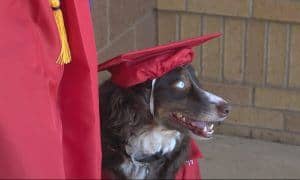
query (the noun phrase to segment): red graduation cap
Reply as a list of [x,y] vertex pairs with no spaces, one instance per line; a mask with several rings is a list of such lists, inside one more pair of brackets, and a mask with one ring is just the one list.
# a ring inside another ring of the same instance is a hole
[[201,45],[203,43],[214,38],[221,36],[221,33],[214,33],[194,38],[176,42],[141,50],[127,53],[118,56],[98,65],[98,71],[108,70],[112,75],[111,79],[113,83],[125,88],[150,80],[155,79],[162,76],[177,67],[185,65],[191,63],[193,59],[194,53],[192,49],[195,46]]

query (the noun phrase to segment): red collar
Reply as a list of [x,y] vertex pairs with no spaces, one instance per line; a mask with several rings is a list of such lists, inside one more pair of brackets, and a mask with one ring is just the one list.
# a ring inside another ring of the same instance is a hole
[[191,139],[190,141],[189,160],[193,160],[202,158],[203,156],[197,144],[194,139]]

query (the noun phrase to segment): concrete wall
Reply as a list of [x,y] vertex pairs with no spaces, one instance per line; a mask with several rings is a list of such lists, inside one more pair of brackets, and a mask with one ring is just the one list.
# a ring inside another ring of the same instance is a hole
[[224,125],[217,130],[220,133],[247,137],[300,145],[300,24],[300,1],[294,0],[157,0],[158,14],[158,40],[160,44],[203,34],[217,32],[223,32],[223,37],[194,50],[197,54],[194,64],[201,80],[205,88],[228,99],[234,106],[231,114]]
[[[152,46],[157,45],[156,18],[156,13],[154,9],[156,6],[156,0],[93,0],[92,8],[92,12],[98,55],[99,63],[125,52]],[[99,73],[101,82],[108,77],[108,73]]]

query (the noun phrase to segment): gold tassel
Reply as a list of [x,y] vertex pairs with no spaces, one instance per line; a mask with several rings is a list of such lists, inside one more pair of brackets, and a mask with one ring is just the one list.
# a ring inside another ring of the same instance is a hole
[[53,10],[53,12],[57,26],[61,42],[61,48],[60,53],[58,57],[56,62],[61,65],[70,63],[71,61],[71,55],[67,37],[66,31],[64,23],[63,15],[60,6],[60,0],[49,0],[51,6]]

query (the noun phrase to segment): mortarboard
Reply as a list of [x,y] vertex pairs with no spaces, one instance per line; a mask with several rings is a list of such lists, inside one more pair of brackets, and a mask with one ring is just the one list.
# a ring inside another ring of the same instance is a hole
[[171,43],[154,47],[136,51],[131,52],[120,55],[109,60],[103,63],[98,65],[98,71],[102,71],[107,70],[112,74],[111,78],[112,82],[121,87],[126,88],[137,84],[142,83],[148,80],[152,80],[160,77],[172,70],[178,67],[191,63],[193,59],[194,53],[192,49],[194,46],[198,46],[214,38],[221,36],[219,32],[185,40]]

